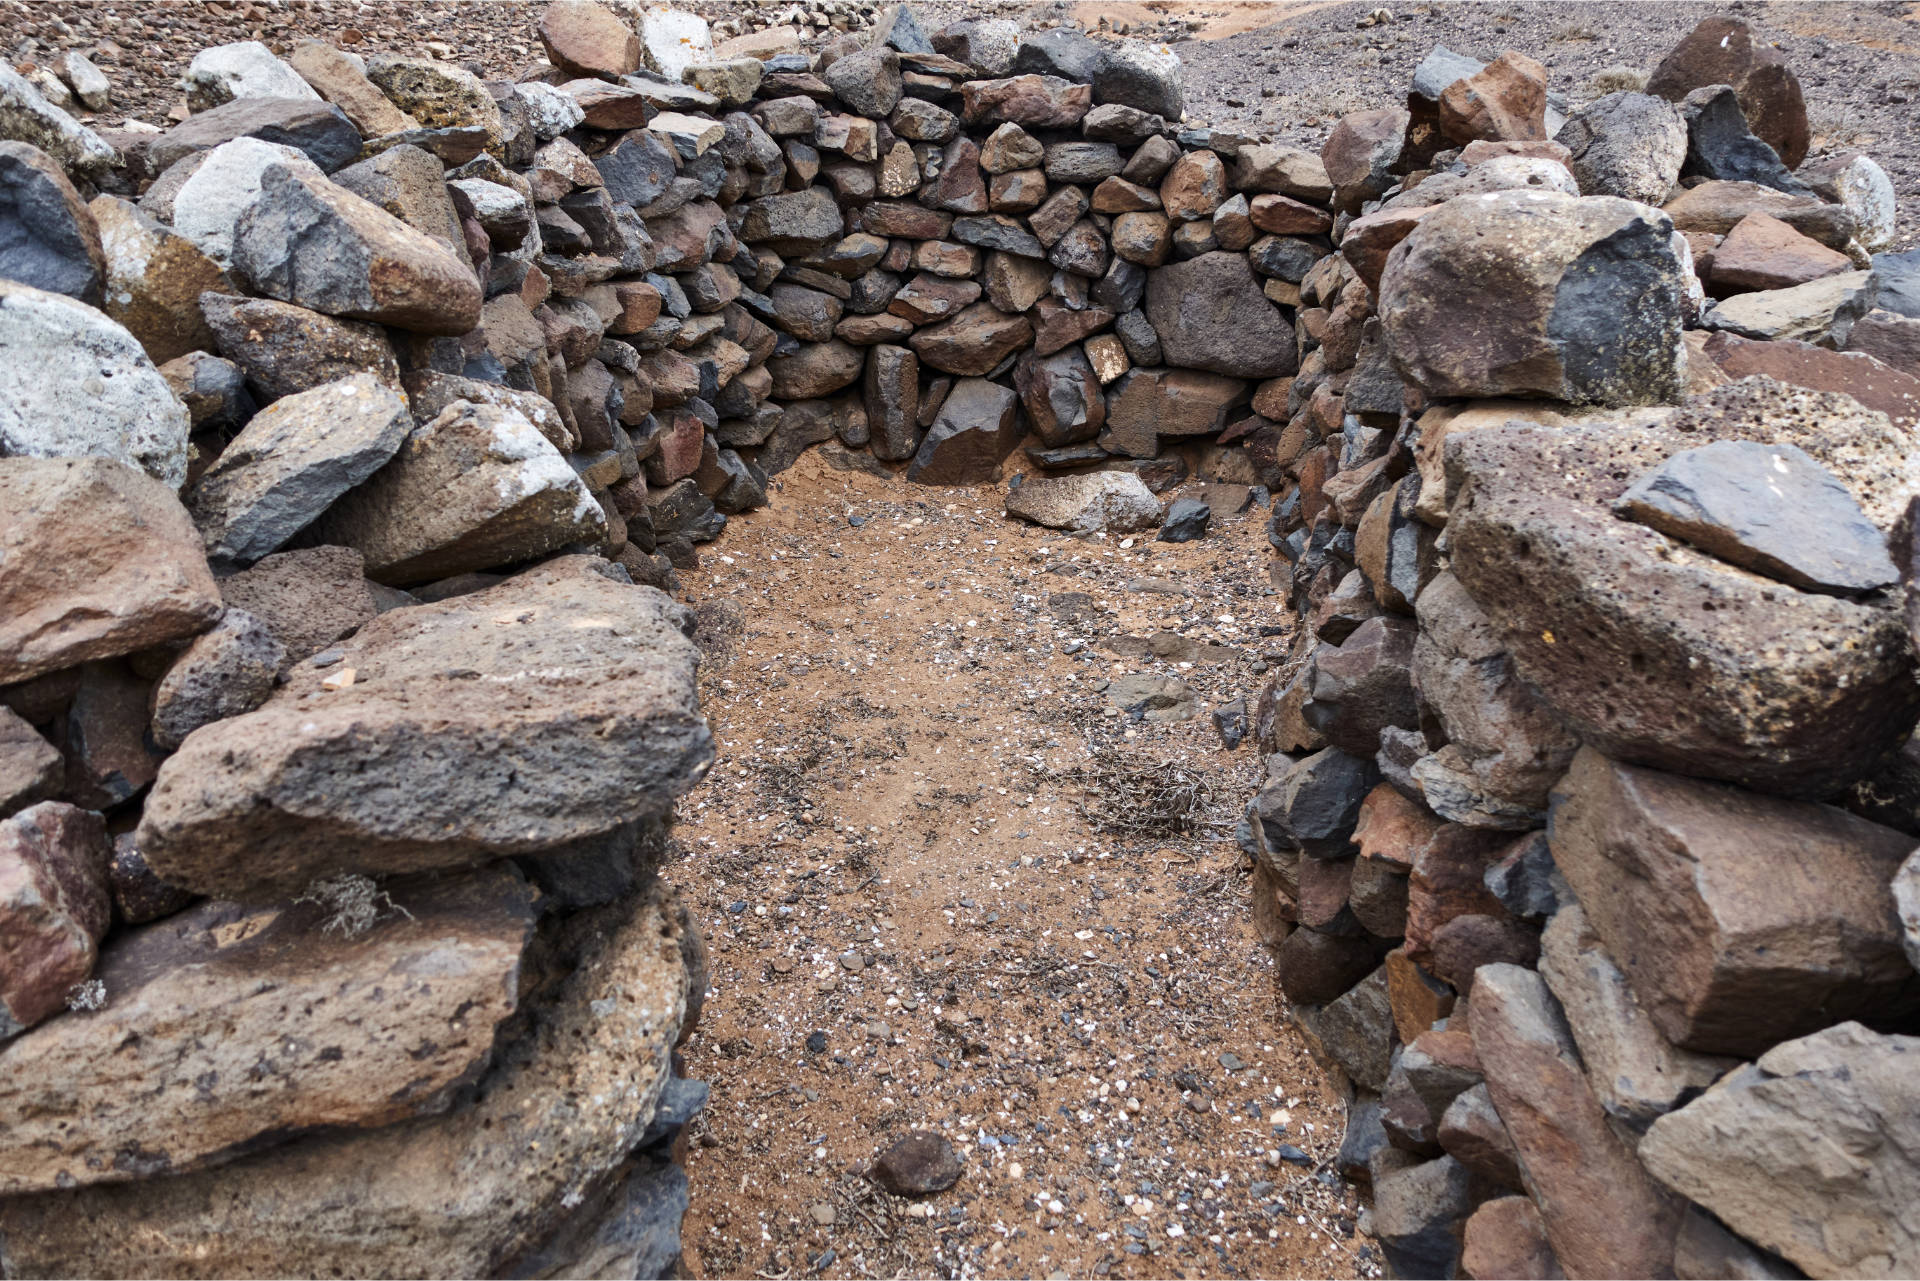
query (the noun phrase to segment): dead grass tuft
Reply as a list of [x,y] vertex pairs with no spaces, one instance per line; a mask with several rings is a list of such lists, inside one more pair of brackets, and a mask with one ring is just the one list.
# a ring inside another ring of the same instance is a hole
[[1073,778],[1084,790],[1080,811],[1095,832],[1126,837],[1167,837],[1199,830],[1205,825],[1217,795],[1207,772],[1176,761],[1134,760],[1111,746],[1097,748],[1091,760],[1073,772]]

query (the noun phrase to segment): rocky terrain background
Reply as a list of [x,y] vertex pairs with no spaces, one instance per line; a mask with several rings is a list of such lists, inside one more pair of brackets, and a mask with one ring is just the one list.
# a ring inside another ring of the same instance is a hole
[[[1503,1275],[1845,1275],[1909,1271],[1920,908],[1912,586],[1920,352],[1920,263],[1903,246],[1904,153],[1858,150],[1883,118],[1835,124],[1783,40],[1723,10],[1677,24],[1635,66],[1591,27],[1555,26],[1558,72],[1515,45],[1552,11],[1460,10],[1458,48],[1414,34],[1449,11],[1306,8],[1257,27],[1240,11],[1036,9],[1011,18],[842,4],[709,14],[564,0],[538,9],[175,8],[145,16],[25,9],[0,91],[0,791],[1,1257],[19,1274],[870,1273],[1160,1275],[1168,1270]],[[1230,60],[1335,55],[1367,74],[1315,78],[1311,105]],[[1824,19],[1897,53],[1901,6]],[[1218,984],[1247,967],[1275,976],[1278,1007]],[[126,57],[135,31],[181,46],[185,65]],[[1861,1179],[1810,1176],[1836,1142]]]

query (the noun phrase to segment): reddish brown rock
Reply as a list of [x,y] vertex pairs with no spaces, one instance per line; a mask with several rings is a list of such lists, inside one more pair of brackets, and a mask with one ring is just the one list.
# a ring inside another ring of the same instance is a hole
[[1321,152],[1322,163],[1335,190],[1335,208],[1355,213],[1365,200],[1380,196],[1397,180],[1392,170],[1398,160],[1410,117],[1405,109],[1392,107],[1358,112],[1342,117],[1330,134]]
[[1525,1187],[1540,1212],[1555,1253],[1571,1276],[1671,1277],[1680,1205],[1655,1184],[1612,1131],[1580,1068],[1578,1055],[1557,1006],[1540,975],[1515,965],[1489,965],[1476,976],[1471,1023],[1473,1040],[1493,1103],[1514,1142]]
[[1332,217],[1326,211],[1283,195],[1267,194],[1254,197],[1250,205],[1250,214],[1253,225],[1263,232],[1282,235],[1305,236],[1326,234],[1332,227]]
[[1675,1046],[1704,1053],[1752,1056],[1781,1041],[1852,1017],[1895,1030],[1920,1026],[1920,977],[1905,960],[1902,933],[1889,884],[1913,845],[1913,838],[1828,806],[1776,798],[1617,763],[1584,748],[1555,792],[1554,859],[1653,1023]]
[[924,364],[949,374],[983,376],[1032,340],[1032,323],[1023,315],[1006,315],[985,301],[963,309],[952,318],[918,331],[908,342]]
[[1512,834],[1448,823],[1436,830],[1431,840],[1419,851],[1411,871],[1406,947],[1411,959],[1424,962],[1432,960],[1431,948],[1438,932],[1451,920],[1471,913],[1504,918],[1508,913],[1484,883],[1486,869],[1498,861],[1513,842]]
[[[199,533],[172,490],[139,470],[108,459],[0,459],[0,546],[9,550],[0,563],[0,684],[13,683],[90,660],[135,652],[201,632],[220,616],[221,598],[206,564]],[[100,530],[139,531],[139,538],[98,536]]]
[[970,81],[962,85],[962,118],[968,126],[990,126],[1010,123],[1030,128],[1064,129],[1076,126],[1092,106],[1092,85],[1074,83],[1052,76],[1030,74],[995,80]]
[[[1722,331],[1707,338],[1703,353],[1731,380],[1760,374],[1789,385],[1846,394],[1868,408],[1886,414],[1895,424],[1920,427],[1920,365],[1912,372],[1895,369],[1864,351],[1837,352],[1809,343],[1791,340],[1758,341]],[[1858,336],[1863,321],[1854,326]]]
[[269,1133],[278,1140],[318,1126],[377,1127],[440,1109],[492,1052],[495,1027],[516,1009],[520,955],[534,924],[533,891],[519,875],[499,864],[474,876],[391,888],[393,908],[358,932],[328,926],[335,907],[317,900],[258,910],[212,901],[183,916],[119,937],[101,958],[99,975],[108,993],[104,1010],[52,1023],[15,1043],[0,1061],[0,1106],[17,1119],[0,1137],[0,1189],[12,1194],[181,1172],[225,1162]]
[[0,706],[0,817],[57,793],[63,778],[63,761],[58,750],[9,707]]
[[1402,946],[1387,953],[1383,966],[1386,973],[1390,1009],[1396,1031],[1403,1043],[1409,1044],[1443,1018],[1447,1018],[1455,1007],[1456,995],[1451,988],[1413,961]]
[[1383,783],[1373,789],[1362,804],[1353,838],[1363,856],[1380,861],[1404,871],[1411,871],[1445,824],[1437,817],[1390,785]]
[[1380,277],[1392,249],[1407,237],[1424,217],[1432,210],[1433,206],[1418,206],[1409,208],[1382,209],[1355,219],[1349,224],[1339,246],[1341,254],[1354,268],[1369,289],[1378,292]]
[[375,617],[378,612],[364,575],[364,558],[357,549],[338,546],[321,546],[277,553],[264,558],[250,568],[219,581],[219,589],[227,605],[262,621],[286,649],[288,665],[314,654]]
[[1545,118],[1547,73],[1542,64],[1523,54],[1508,51],[1473,75],[1455,81],[1442,91],[1439,102],[1439,127],[1447,139],[1463,144],[1478,140],[1546,140]]
[[1848,256],[1827,248],[1774,217],[1756,211],[1742,219],[1714,249],[1707,282],[1721,292],[1786,288],[1854,269]]
[[1159,202],[1169,219],[1177,223],[1211,218],[1214,211],[1231,193],[1226,166],[1214,152],[1207,150],[1184,152],[1167,172],[1159,187]]
[[1517,1281],[1521,1279],[1556,1281],[1564,1275],[1547,1239],[1544,1223],[1535,1205],[1525,1196],[1506,1196],[1483,1203],[1466,1222],[1461,1267],[1466,1276],[1482,1281]]
[[605,7],[590,0],[551,0],[542,12],[536,31],[550,62],[572,77],[617,77],[633,73],[641,66],[642,51],[639,38],[628,24]]
[[98,945],[111,920],[111,905],[105,873],[111,856],[103,819],[98,814],[49,800],[0,821],[0,1043],[64,1008],[71,990],[92,974]]
[[1751,131],[1775,151],[1788,169],[1797,168],[1806,157],[1811,139],[1803,92],[1798,79],[1778,52],[1763,46],[1756,50],[1749,25],[1739,19],[1716,15],[1705,18],[1661,60],[1649,77],[1645,92],[1679,103],[1694,89],[1721,84],[1733,86]]

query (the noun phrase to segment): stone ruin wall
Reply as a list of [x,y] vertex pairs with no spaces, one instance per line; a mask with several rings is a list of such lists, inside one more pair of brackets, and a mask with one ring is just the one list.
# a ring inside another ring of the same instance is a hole
[[[1920,487],[1920,293],[1911,256],[1887,255],[1892,187],[1864,156],[1810,160],[1797,84],[1737,23],[1704,24],[1635,92],[1570,110],[1521,53],[1483,64],[1436,49],[1400,104],[1343,119],[1320,155],[1182,123],[1180,64],[1165,48],[973,20],[930,33],[906,7],[813,51],[776,29],[711,49],[696,18],[561,1],[536,15],[549,62],[510,84],[425,59],[230,44],[194,59],[185,120],[163,133],[86,130],[46,99],[47,73],[0,70],[0,223],[18,228],[0,263],[0,785],[1,910],[25,946],[0,957],[0,1255],[10,1273],[657,1274],[673,1264],[685,1187],[672,1147],[705,1093],[672,1065],[705,988],[700,940],[654,879],[665,813],[711,764],[685,610],[657,591],[806,450],[935,486],[993,482],[1019,447],[1037,472],[1007,495],[1009,513],[1082,533],[1153,528],[1162,492],[1190,475],[1263,487],[1296,648],[1253,716],[1268,775],[1242,833],[1287,1009],[1354,1099],[1341,1173],[1372,1184],[1371,1227],[1397,1275],[1837,1275],[1920,1267],[1912,1226],[1916,1023],[1911,846],[1920,829],[1906,503]],[[1815,1142],[1840,1143],[1858,1178],[1811,1187]],[[379,976],[431,968],[456,978],[394,991]],[[1751,519],[1770,482],[1798,524]]]

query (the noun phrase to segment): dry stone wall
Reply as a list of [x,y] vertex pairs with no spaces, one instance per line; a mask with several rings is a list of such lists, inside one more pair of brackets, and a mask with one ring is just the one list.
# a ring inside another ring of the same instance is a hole
[[[0,1258],[17,1274],[661,1274],[673,1266],[686,1187],[672,1148],[705,1093],[673,1064],[705,990],[702,944],[655,878],[669,809],[711,766],[688,612],[660,590],[805,451],[934,486],[995,482],[1016,448],[1033,464],[1007,513],[1065,531],[1204,536],[1206,510],[1155,497],[1190,474],[1264,488],[1295,648],[1253,718],[1270,779],[1248,810],[1256,912],[1292,1015],[1355,1097],[1342,1171],[1373,1186],[1372,1229],[1399,1276],[1822,1275],[1912,1272],[1920,885],[1911,509],[1920,481],[1920,262],[1891,253],[1893,190],[1867,156],[1814,156],[1792,71],[1731,20],[1703,23],[1636,92],[1570,105],[1521,51],[1484,64],[1437,48],[1398,103],[1346,117],[1318,155],[1183,122],[1181,68],[1167,48],[976,18],[930,32],[909,6],[816,48],[778,26],[717,47],[697,17],[560,0],[532,14],[547,61],[495,83],[447,61],[238,42],[196,56],[173,129],[93,132],[46,99],[50,72],[0,75],[0,1131]],[[106,91],[71,64],[66,88],[85,102]]]
[[1398,1276],[1895,1276],[1920,1267],[1910,1210],[1920,1047],[1920,944],[1913,522],[1920,509],[1918,256],[1889,253],[1893,189],[1869,157],[1808,155],[1806,112],[1791,70],[1732,18],[1706,20],[1653,70],[1646,93],[1616,92],[1561,117],[1537,64],[1515,53],[1484,66],[1437,49],[1416,72],[1406,103],[1342,119],[1324,150],[1340,246],[1302,279],[1299,364],[1270,466],[1283,472],[1270,532],[1299,632],[1254,717],[1268,773],[1241,834],[1256,869],[1254,916],[1274,954],[1286,1009],[1353,1093],[1341,1172],[1372,1187],[1370,1227]]

